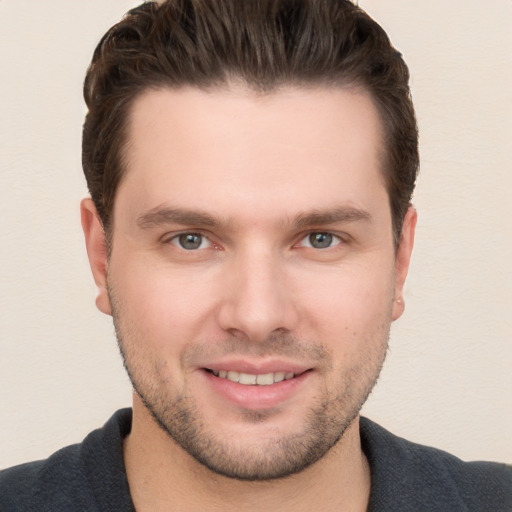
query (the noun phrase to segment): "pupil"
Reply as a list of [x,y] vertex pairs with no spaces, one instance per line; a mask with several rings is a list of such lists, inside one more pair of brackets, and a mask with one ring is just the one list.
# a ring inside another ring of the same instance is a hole
[[310,235],[310,241],[311,245],[315,248],[321,249],[330,247],[332,243],[332,235],[328,233],[314,233]]
[[196,234],[182,234],[184,235],[180,235],[179,240],[181,246],[185,249],[190,250],[199,248],[201,244],[201,236]]

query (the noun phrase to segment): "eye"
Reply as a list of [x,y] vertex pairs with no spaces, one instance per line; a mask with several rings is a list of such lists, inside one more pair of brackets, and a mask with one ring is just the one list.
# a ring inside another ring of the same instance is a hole
[[314,232],[309,234],[301,240],[300,244],[304,247],[309,247],[317,249],[326,249],[337,245],[341,243],[341,239],[337,236],[331,233],[327,232]]
[[181,248],[186,250],[191,251],[199,249],[204,249],[210,246],[211,242],[203,235],[199,233],[183,233],[173,237],[170,241],[173,244]]

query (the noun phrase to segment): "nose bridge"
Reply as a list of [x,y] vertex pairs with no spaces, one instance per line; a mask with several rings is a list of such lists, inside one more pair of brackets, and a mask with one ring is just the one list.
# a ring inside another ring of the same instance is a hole
[[235,331],[252,341],[264,340],[273,332],[280,330],[289,331],[294,327],[297,317],[290,291],[286,285],[282,259],[276,252],[262,244],[255,244],[241,250],[234,256],[229,271],[230,275],[226,283],[226,292],[219,316],[220,325],[224,330]]

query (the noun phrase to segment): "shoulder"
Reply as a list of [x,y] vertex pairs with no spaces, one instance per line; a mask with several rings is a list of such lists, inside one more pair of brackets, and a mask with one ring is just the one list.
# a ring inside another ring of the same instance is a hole
[[[122,499],[130,499],[122,459],[122,445],[123,429],[129,429],[131,422],[130,410],[118,411],[102,428],[92,432],[80,443],[66,447],[56,452],[47,459],[19,465],[0,471],[0,510],[12,512],[22,511],[27,512],[46,510],[71,511],[94,511],[99,510],[96,497],[104,493],[104,488],[113,484],[118,489]],[[107,494],[112,495],[112,487]]]
[[[73,445],[60,450],[47,459],[24,464],[7,469],[0,472],[0,509],[9,511],[34,510],[50,502],[54,506],[64,505],[69,496],[80,497],[80,484],[84,479],[79,462],[79,455],[80,445]],[[58,494],[53,491],[59,489]]]
[[[361,437],[363,448],[370,463],[372,474],[372,501],[388,507],[392,505],[396,511],[413,509],[417,511],[467,510],[473,512],[512,511],[512,467],[503,464],[491,462],[465,462],[446,452],[411,442],[394,435],[367,419],[361,417]],[[380,506],[374,510],[388,510]]]

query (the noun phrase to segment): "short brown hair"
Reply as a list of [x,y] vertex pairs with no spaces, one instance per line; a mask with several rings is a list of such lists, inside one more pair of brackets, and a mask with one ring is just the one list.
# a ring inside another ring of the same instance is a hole
[[123,153],[129,112],[134,100],[148,88],[193,86],[203,88],[226,84],[233,78],[240,79],[256,90],[269,92],[283,85],[308,85],[323,84],[360,87],[369,92],[379,112],[383,125],[386,150],[383,173],[390,200],[395,242],[399,241],[403,220],[411,199],[419,166],[417,125],[410,95],[408,69],[400,53],[393,48],[384,30],[361,9],[348,0],[167,0],[163,2],[147,2],[132,10],[105,34],[95,50],[84,84],[84,95],[88,110],[83,129],[82,163],[89,190],[107,233],[111,226],[111,217],[116,191],[124,171]]

